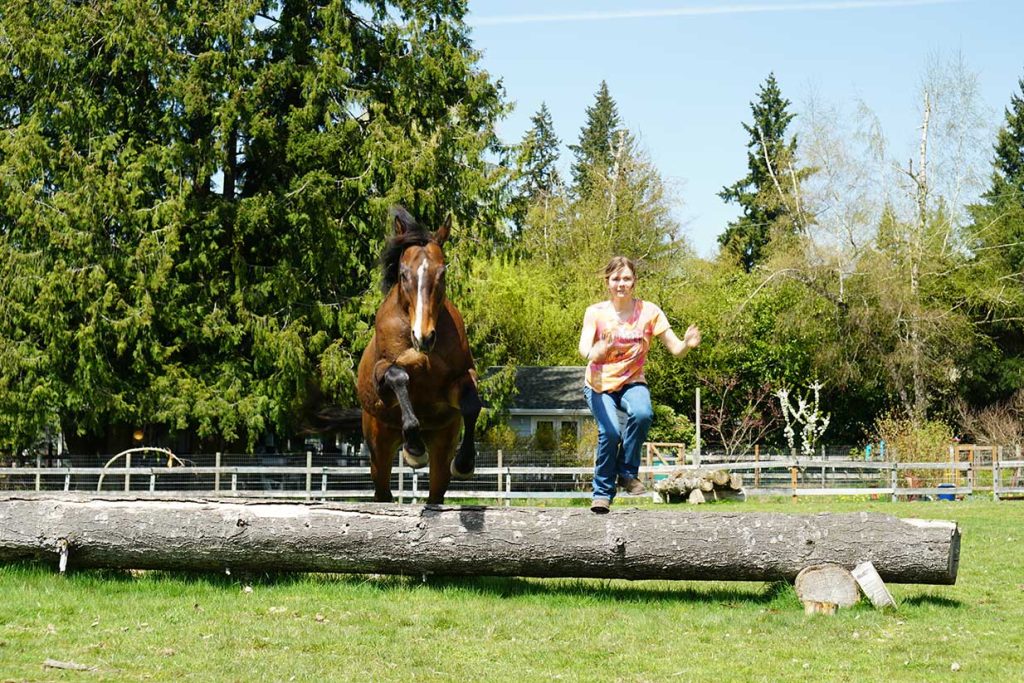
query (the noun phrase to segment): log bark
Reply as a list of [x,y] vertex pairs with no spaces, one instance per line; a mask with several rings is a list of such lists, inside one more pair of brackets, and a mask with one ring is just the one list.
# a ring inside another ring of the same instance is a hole
[[851,568],[870,560],[885,582],[953,584],[957,576],[960,534],[955,522],[911,520],[873,513],[795,515],[778,513],[722,513],[616,507],[607,515],[595,515],[585,508],[435,506],[362,503],[275,503],[238,499],[163,499],[141,495],[0,494],[0,563],[41,557],[56,562],[63,547],[70,567],[104,567],[150,569],[310,571],[367,573],[752,581],[793,580],[803,567],[828,562]]

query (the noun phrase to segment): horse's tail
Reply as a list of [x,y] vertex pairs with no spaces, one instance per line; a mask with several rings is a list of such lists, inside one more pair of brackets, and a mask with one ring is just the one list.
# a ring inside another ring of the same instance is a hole
[[328,405],[320,408],[307,415],[304,421],[303,434],[361,434],[362,409],[358,408],[346,408],[334,405]]

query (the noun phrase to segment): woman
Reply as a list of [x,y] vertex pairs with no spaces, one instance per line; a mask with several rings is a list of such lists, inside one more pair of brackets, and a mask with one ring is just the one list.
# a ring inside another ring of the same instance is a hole
[[[630,495],[644,494],[645,488],[638,478],[641,446],[646,439],[653,415],[649,392],[643,370],[652,337],[658,337],[675,357],[680,357],[700,344],[700,330],[691,324],[681,341],[675,334],[661,309],[656,304],[633,298],[637,271],[632,261],[616,255],[606,266],[604,275],[609,295],[609,299],[586,308],[578,351],[588,362],[584,394],[598,427],[598,442],[593,481],[592,511],[599,514],[608,512],[618,484]],[[620,428],[617,410],[625,412],[627,418],[624,430]]]

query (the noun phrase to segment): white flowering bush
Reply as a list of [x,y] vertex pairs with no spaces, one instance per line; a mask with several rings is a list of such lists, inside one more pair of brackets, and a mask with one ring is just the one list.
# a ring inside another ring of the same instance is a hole
[[790,399],[790,391],[784,388],[776,392],[786,425],[784,432],[788,444],[791,450],[795,448],[795,443],[798,429],[800,437],[800,450],[803,455],[810,456],[814,454],[816,446],[830,423],[830,414],[821,412],[820,399],[820,391],[823,385],[816,381],[807,388],[812,392],[813,399],[798,395],[794,395],[796,402],[795,406]]

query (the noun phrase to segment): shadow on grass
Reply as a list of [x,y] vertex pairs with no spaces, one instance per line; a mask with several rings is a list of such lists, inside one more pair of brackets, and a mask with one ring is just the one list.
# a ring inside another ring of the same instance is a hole
[[[290,587],[307,584],[312,589],[340,586],[374,591],[385,595],[401,591],[424,590],[443,593],[455,590],[478,595],[505,598],[540,596],[576,598],[614,602],[649,603],[672,601],[726,605],[764,605],[794,596],[789,582],[745,582],[722,586],[723,582],[699,582],[662,580],[638,581],[578,578],[464,577],[429,576],[425,578],[403,575],[235,571],[230,574],[212,571],[168,570],[69,569],[66,579],[73,582],[135,583],[144,581],[161,582],[176,582],[188,585],[203,585],[215,590],[237,590],[240,585],[256,587]],[[46,562],[25,562],[8,565],[9,569],[19,572],[57,575],[56,568]]]
[[621,580],[560,578],[556,579],[535,579],[512,577],[429,577],[421,587],[441,591],[453,589],[503,598],[527,596],[574,597],[616,602],[647,603],[670,601],[731,605],[750,604],[768,604],[792,594],[791,584],[781,581],[769,583],[749,582],[722,587],[718,581],[709,586],[699,582],[650,581],[632,582]]
[[962,602],[956,599],[926,593],[903,598],[899,602],[904,605],[909,605],[918,606],[927,605],[946,608],[959,608],[963,606]]

